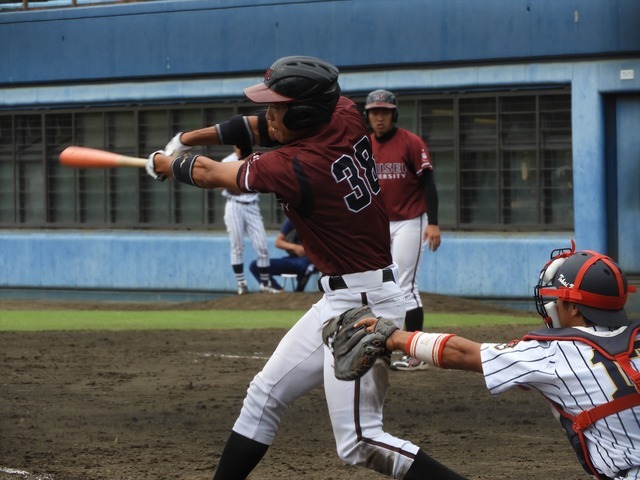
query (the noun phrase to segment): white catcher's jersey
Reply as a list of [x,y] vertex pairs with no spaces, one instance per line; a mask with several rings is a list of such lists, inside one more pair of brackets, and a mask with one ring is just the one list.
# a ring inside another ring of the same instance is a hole
[[[481,347],[481,356],[486,386],[494,396],[516,386],[525,386],[537,390],[548,399],[561,406],[566,412],[575,415],[635,390],[632,381],[612,362],[584,342],[566,340],[556,341],[525,340],[501,344],[484,343]],[[634,407],[597,421],[584,431],[591,461],[598,470],[610,478],[623,479],[640,479],[640,407]],[[611,331],[602,327],[586,328],[590,333],[605,336],[614,335],[621,330]],[[640,337],[636,338],[637,355],[631,360],[635,368],[640,370]]]

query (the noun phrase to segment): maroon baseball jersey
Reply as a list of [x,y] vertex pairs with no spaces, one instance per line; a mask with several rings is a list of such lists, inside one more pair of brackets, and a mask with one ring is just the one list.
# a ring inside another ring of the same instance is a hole
[[390,137],[380,141],[371,135],[372,147],[377,166],[377,172],[389,218],[393,221],[411,219],[419,216],[427,211],[425,192],[420,178],[425,170],[433,170],[427,147],[420,137],[402,128],[397,128],[394,134]]
[[245,163],[238,173],[238,185],[241,190],[276,194],[284,213],[292,220],[301,238],[306,251],[313,264],[325,275],[340,275],[384,268],[391,264],[389,224],[381,196],[369,139],[363,119],[352,100],[341,97],[330,122],[313,135],[264,153],[254,153]]

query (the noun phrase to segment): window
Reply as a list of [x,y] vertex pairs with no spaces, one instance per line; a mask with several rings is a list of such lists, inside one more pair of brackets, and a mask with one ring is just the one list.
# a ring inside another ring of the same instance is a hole
[[508,230],[573,229],[573,210],[570,95],[562,91],[557,93],[459,94],[416,100],[420,105],[419,131],[426,142],[434,163],[440,202],[439,221],[442,228],[480,230],[495,229]]
[[[33,227],[86,228],[155,228],[224,229],[224,198],[219,190],[206,191],[175,182],[155,182],[141,169],[124,168],[114,169],[73,169],[60,166],[57,155],[68,145],[81,145],[144,158],[153,151],[164,146],[175,132],[189,130],[217,123],[240,111],[248,112],[250,107],[243,105],[223,107],[191,106],[184,108],[121,108],[72,111],[66,110],[29,114],[0,114],[0,175],[4,179],[0,186],[0,227],[27,228]],[[267,228],[279,228],[283,217],[273,195],[261,195],[261,207]],[[220,160],[232,151],[230,146],[196,147],[199,152]]]
[[[224,199],[219,190],[201,190],[184,184],[152,181],[142,169],[69,169],[58,164],[57,156],[67,145],[81,145],[142,157],[165,145],[175,132],[195,129],[224,121],[235,113],[249,114],[255,112],[255,104],[225,103],[218,105],[160,106],[140,108],[113,108],[4,113],[0,116],[0,227],[194,229],[224,229]],[[434,95],[411,98],[400,95],[400,125],[420,134],[426,142],[434,163],[440,202],[440,224],[442,228],[466,230],[556,230],[573,228],[573,205],[570,95],[566,90],[548,91]],[[274,195],[261,195],[261,209],[267,228],[278,229],[284,217]],[[229,146],[197,147],[195,151],[220,160],[232,151]]]

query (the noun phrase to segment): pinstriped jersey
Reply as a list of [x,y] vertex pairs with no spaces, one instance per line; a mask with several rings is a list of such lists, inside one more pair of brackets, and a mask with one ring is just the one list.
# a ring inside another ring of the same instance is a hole
[[[525,340],[501,344],[481,344],[481,354],[485,383],[492,394],[499,394],[515,386],[529,387],[536,390],[570,414],[574,415],[636,391],[633,383],[615,363],[584,342],[567,340],[551,341]],[[597,470],[610,478],[640,479],[640,407],[635,407],[609,416],[597,421],[583,432],[586,439],[590,460]],[[624,332],[624,327],[614,331],[601,327],[574,327],[584,329],[597,336],[611,336]],[[640,371],[640,336],[636,336],[632,365]]]
[[369,138],[363,118],[351,100],[341,96],[330,121],[312,136],[301,139],[264,153],[256,152],[245,161],[238,174],[238,186],[244,192],[275,193],[285,214],[291,219],[313,264],[325,275],[341,275],[385,268],[391,264],[389,221],[382,200]]

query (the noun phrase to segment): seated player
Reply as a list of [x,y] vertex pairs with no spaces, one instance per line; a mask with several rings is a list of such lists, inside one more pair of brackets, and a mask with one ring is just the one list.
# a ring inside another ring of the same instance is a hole
[[[282,289],[282,287],[274,277],[283,274],[293,274],[297,275],[297,282],[295,291],[300,292],[304,291],[310,277],[316,270],[310,259],[306,255],[300,238],[291,221],[287,218],[282,226],[278,235],[275,241],[275,246],[287,252],[288,255],[280,258],[270,258],[270,266],[271,284],[274,289]],[[250,263],[249,269],[257,280],[259,280],[259,270],[257,266],[257,262],[255,260]]]

